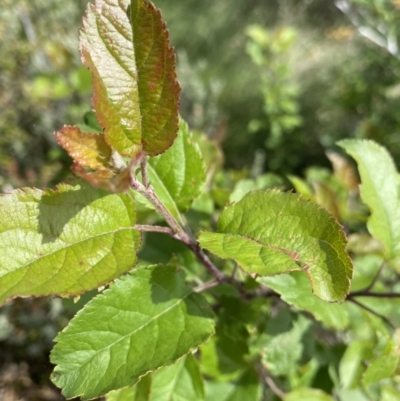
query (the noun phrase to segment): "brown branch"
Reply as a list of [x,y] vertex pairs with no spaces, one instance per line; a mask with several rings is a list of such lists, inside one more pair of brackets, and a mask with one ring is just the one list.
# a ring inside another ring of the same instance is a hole
[[347,299],[351,300],[352,298],[361,296],[364,297],[387,298],[400,298],[400,293],[398,292],[389,292],[385,293],[385,292],[380,293],[374,292],[370,292],[366,290],[359,290],[361,291],[357,291],[350,293],[347,297]]
[[[145,160],[141,160],[141,166],[143,185],[133,174],[131,177],[131,187],[149,200],[164,219],[169,226],[171,231],[157,231],[159,232],[163,232],[171,236],[185,244],[188,248],[192,250],[201,264],[213,275],[214,275],[219,283],[227,281],[232,281],[230,277],[226,275],[218,269],[200,247],[197,241],[187,232],[183,228],[158,197],[148,180],[146,164]],[[147,226],[141,226],[146,228],[142,231],[152,231]]]
[[147,188],[133,176],[131,176],[131,187],[135,190],[141,194],[152,203],[155,208],[164,218],[167,223],[175,233],[183,233],[183,230],[172,214],[168,210],[160,200],[155,193],[153,188],[150,184]]

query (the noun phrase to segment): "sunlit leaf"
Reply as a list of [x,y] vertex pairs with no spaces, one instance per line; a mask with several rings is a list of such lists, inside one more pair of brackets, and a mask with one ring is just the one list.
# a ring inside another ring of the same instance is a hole
[[200,245],[220,257],[234,259],[246,272],[262,276],[273,275],[298,270],[304,271],[309,277],[314,294],[326,301],[343,301],[349,290],[352,273],[351,261],[345,250],[345,236],[341,228],[330,214],[313,203],[303,200],[297,195],[276,191],[260,192],[249,193],[240,201],[226,207],[220,216],[216,233],[202,232],[199,238]]
[[205,181],[205,171],[204,164],[197,145],[193,143],[191,134],[186,123],[181,119],[179,132],[174,144],[163,154],[149,159],[148,172],[150,182],[154,188],[158,196],[171,213],[178,218],[180,211],[186,211],[190,206],[193,200],[201,194]]
[[179,360],[173,365],[162,368],[153,373],[148,374],[140,380],[138,384],[133,387],[120,390],[113,391],[107,395],[106,401],[200,401],[204,400],[204,383],[197,363],[194,357],[190,353]]
[[208,339],[213,332],[212,312],[203,297],[185,284],[185,278],[183,272],[177,272],[173,266],[156,265],[156,266],[138,268],[131,273],[115,281],[113,285],[91,301],[75,316],[65,330],[56,337],[56,345],[51,354],[51,360],[56,366],[52,378],[55,384],[60,387],[67,398],[79,396],[88,399],[105,394],[112,390],[127,386],[133,386],[141,376],[162,366],[169,365]]
[[50,294],[69,296],[82,293],[105,284],[134,267],[137,261],[136,252],[140,244],[140,233],[133,229],[135,222],[135,206],[130,195],[109,195],[105,192],[85,185],[70,186],[61,184],[56,191],[25,188],[0,197],[0,209],[1,213],[0,226],[0,305],[8,298],[16,296],[38,296]]
[[99,134],[82,132],[78,127],[70,126],[65,126],[54,134],[58,142],[69,154],[74,161],[83,167],[100,170],[110,170],[113,166],[111,162],[111,149],[106,143],[103,135]]
[[350,389],[359,387],[361,376],[365,368],[364,369],[363,363],[366,358],[367,354],[372,352],[373,347],[373,343],[369,341],[362,340],[360,341],[354,341],[347,347],[345,352],[340,361],[339,368],[340,384],[343,389]]
[[394,163],[390,155],[386,149],[372,141],[362,140],[344,140],[339,142],[340,146],[357,161],[362,183],[360,187],[361,197],[371,211],[371,215],[368,221],[368,229],[372,236],[382,242],[385,248],[385,252],[388,260],[400,255],[400,179]]
[[334,398],[327,394],[321,390],[312,388],[298,388],[291,392],[286,394],[286,396],[282,399],[285,401],[306,401],[304,400],[311,401],[334,401]]
[[176,136],[178,129],[178,106],[180,89],[176,79],[175,64],[175,56],[169,44],[168,32],[159,11],[149,2],[142,0],[134,0],[130,6],[130,0],[96,0],[94,5],[89,5],[85,16],[80,38],[80,47],[83,64],[92,71],[94,91],[93,103],[99,123],[103,127],[106,142],[122,155],[133,156],[142,149],[150,155],[155,155],[163,152],[170,147]]
[[[137,401],[136,394],[136,388],[134,388],[128,387],[123,389],[110,392],[106,397],[106,401]],[[143,401],[148,401],[148,399],[144,399]]]

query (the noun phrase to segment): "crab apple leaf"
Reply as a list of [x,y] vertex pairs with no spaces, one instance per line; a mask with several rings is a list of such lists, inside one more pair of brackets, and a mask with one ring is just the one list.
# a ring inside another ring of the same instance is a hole
[[196,144],[192,143],[192,136],[186,123],[180,119],[180,127],[177,138],[172,146],[164,154],[149,159],[148,172],[149,180],[159,197],[167,208],[175,217],[179,217],[180,211],[184,212],[189,208],[193,200],[200,195],[205,182],[206,176],[204,164],[199,150]]
[[140,380],[136,385],[132,387],[128,387],[118,390],[114,390],[107,394],[105,401],[150,401],[151,379],[151,374],[148,374],[143,377]]
[[357,340],[348,345],[340,361],[338,370],[339,372],[340,384],[343,389],[353,389],[359,386],[361,376],[365,368],[364,368],[363,364],[366,357],[374,349],[374,345],[371,341],[365,340]]
[[78,164],[73,164],[71,167],[72,172],[77,176],[83,179],[91,185],[97,188],[105,189],[111,192],[117,193],[126,192],[131,188],[131,167],[129,166],[125,168],[119,172],[115,172],[111,170],[98,170],[90,172],[87,171]]
[[293,273],[282,275],[278,275],[271,277],[260,277],[256,280],[280,294],[281,299],[301,310],[307,311],[313,315],[315,319],[323,323],[327,326],[339,330],[344,330],[349,325],[349,320],[348,311],[345,304],[333,304],[328,307],[325,302],[311,294],[310,282],[302,272],[291,272]]
[[114,167],[111,162],[111,149],[104,140],[104,136],[100,134],[82,132],[77,126],[65,126],[55,133],[55,137],[57,141],[68,153],[74,161],[76,163],[83,167],[87,167],[94,170],[109,170]]
[[394,339],[389,341],[382,355],[371,361],[367,368],[362,377],[362,381],[365,386],[368,386],[372,384],[395,375],[396,374],[396,370],[399,364],[399,348],[398,350],[399,342],[399,331],[396,331]]
[[141,150],[150,155],[160,154],[171,146],[178,130],[178,112],[180,88],[176,78],[175,57],[173,50],[169,43],[169,35],[160,13],[151,3],[141,0],[96,0],[94,5],[88,5],[80,37],[80,49],[83,64],[91,70],[94,90],[93,103],[97,118],[103,128],[106,142],[123,156],[133,156]]
[[256,371],[251,368],[245,370],[241,376],[235,382],[213,381],[206,381],[206,401],[212,401],[216,400],[225,401],[240,401],[244,400],[249,401],[261,401],[262,390],[259,376]]
[[56,343],[51,355],[51,360],[56,366],[52,376],[53,382],[62,389],[63,394],[68,398],[81,396],[84,400],[99,396],[120,388],[133,385],[145,374],[172,363],[206,341],[214,332],[213,313],[202,295],[194,293],[192,289],[185,284],[185,275],[173,266],[155,265],[138,268],[114,282],[109,288],[92,300],[72,319],[70,323],[55,339]]
[[202,232],[199,238],[200,245],[220,257],[233,259],[248,273],[263,276],[268,276],[302,269],[308,276],[313,293],[325,301],[343,301],[349,291],[352,274],[352,266],[350,258],[345,250],[346,240],[341,228],[330,214],[317,205],[302,199],[297,195],[272,190],[266,192],[262,191],[249,193],[238,202],[227,206],[223,211],[219,219],[216,233]]
[[371,235],[382,242],[384,246],[387,259],[392,259],[400,255],[400,178],[393,161],[389,153],[385,148],[370,140],[344,140],[337,143],[351,156],[356,160],[361,178],[360,194],[363,201],[369,208],[371,212],[367,225]]
[[[116,390],[109,393],[106,397],[106,401],[135,401],[137,400],[136,393],[136,388],[128,388],[130,387],[119,390]],[[148,401],[148,397],[147,399],[145,398],[146,401]]]
[[165,367],[149,375],[151,382],[148,401],[199,401],[204,400],[205,396],[203,379],[196,361],[192,354],[188,355],[176,362],[174,365]]
[[321,390],[312,388],[298,388],[286,394],[283,398],[284,401],[300,401],[304,400],[311,401],[335,401],[334,398],[327,394]]
[[135,204],[130,196],[122,194],[110,194],[86,185],[60,185],[56,191],[27,188],[0,196],[0,305],[8,298],[19,296],[39,296],[54,294],[65,297],[82,293],[105,284],[134,267],[137,261],[136,252],[140,245],[140,233],[133,229],[135,222]]

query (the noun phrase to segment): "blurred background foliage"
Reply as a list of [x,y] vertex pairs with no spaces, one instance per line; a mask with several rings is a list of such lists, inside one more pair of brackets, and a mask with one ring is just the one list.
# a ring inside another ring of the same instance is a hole
[[[400,8],[399,0],[341,0],[333,1],[309,0],[217,0],[207,3],[196,0],[159,0],[155,3],[164,13],[178,57],[178,75],[182,86],[181,113],[193,128],[204,131],[223,145],[226,167],[251,168],[255,159],[262,170],[282,174],[300,174],[310,165],[329,166],[325,151],[334,148],[336,140],[347,137],[372,138],[388,147],[397,160],[400,153],[399,117],[400,93],[400,53],[398,48]],[[56,145],[52,133],[63,124],[83,123],[86,112],[90,111],[90,74],[81,66],[78,49],[78,30],[87,0],[3,0],[0,15],[0,88],[0,173],[2,185],[52,185],[64,177],[70,160]]]
[[[217,172],[209,200],[206,194],[195,203],[192,213],[197,220],[202,213],[206,215],[205,224],[209,224],[208,208],[221,207],[228,201],[240,199],[248,190],[268,187],[292,188],[319,203],[332,212],[353,236],[365,235],[366,211],[357,200],[357,178],[353,168],[340,154],[335,144],[339,139],[352,137],[373,139],[387,147],[399,167],[400,163],[400,23],[400,0],[215,0],[211,2],[196,0],[154,0],[167,22],[178,59],[178,76],[182,87],[181,114],[193,129],[204,132],[223,147],[226,172]],[[90,112],[91,76],[81,65],[78,47],[78,33],[87,0],[1,0],[0,16],[0,189],[5,192],[20,186],[52,186],[68,176],[69,158],[55,143],[52,133],[65,124],[92,125]],[[1,373],[1,364],[17,363],[12,381],[20,377],[20,388],[31,387],[32,380],[37,384],[48,377],[51,367],[46,365],[52,339],[79,307],[70,300],[15,300],[0,311],[0,346],[9,351],[0,353],[0,383],[8,383]],[[31,391],[28,400],[61,399],[52,387],[40,387],[37,397]],[[36,375],[25,375],[20,361],[27,361]],[[365,247],[374,252],[368,236]],[[349,246],[359,246],[360,240],[356,238]]]

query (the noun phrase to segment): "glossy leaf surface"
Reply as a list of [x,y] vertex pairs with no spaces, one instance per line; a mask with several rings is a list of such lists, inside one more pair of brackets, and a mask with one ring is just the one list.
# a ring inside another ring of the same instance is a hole
[[178,129],[178,109],[180,89],[176,79],[175,64],[175,56],[169,44],[168,32],[158,9],[144,0],[119,0],[96,0],[94,4],[88,6],[84,20],[80,38],[80,47],[83,64],[92,71],[94,91],[93,103],[99,123],[103,127],[106,142],[121,154],[127,156],[133,156],[142,149],[150,155],[155,155],[163,152],[170,147],[174,140]]
[[80,396],[84,399],[89,399],[122,387],[134,385],[141,376],[162,366],[169,365],[208,339],[214,329],[212,312],[201,295],[193,293],[192,289],[186,286],[183,273],[175,271],[175,267],[171,266],[156,265],[156,266],[138,268],[115,282],[111,287],[86,305],[56,338],[57,343],[51,355],[52,362],[57,365],[52,378],[55,384],[63,389],[63,393],[67,398]]
[[331,215],[317,205],[304,200],[293,194],[276,191],[260,192],[249,193],[240,201],[226,207],[220,216],[216,233],[202,232],[199,239],[200,245],[220,257],[234,259],[246,272],[263,276],[273,275],[302,269],[309,277],[313,293],[325,301],[343,301],[349,290],[352,268],[351,261],[345,250],[346,241],[344,233]]
[[192,142],[192,136],[185,121],[181,120],[178,135],[173,145],[163,154],[149,159],[148,172],[149,176],[149,180],[161,200],[171,213],[177,218],[180,211],[186,211],[190,206],[193,200],[200,195],[204,185],[206,177],[204,164],[198,148],[196,144]]
[[64,297],[79,294],[105,284],[134,267],[137,261],[136,252],[140,244],[140,233],[133,229],[135,222],[135,206],[131,197],[124,195],[112,195],[85,185],[60,185],[56,191],[25,188],[0,197],[0,206],[2,218],[0,222],[0,303],[13,296],[37,296],[56,294]]
[[385,252],[388,260],[400,255],[400,179],[394,163],[390,155],[387,150],[373,141],[361,140],[344,140],[339,142],[339,145],[345,149],[357,162],[362,184],[360,187],[361,198],[371,210],[371,215],[368,221],[368,228],[372,236],[382,242],[385,248]]

